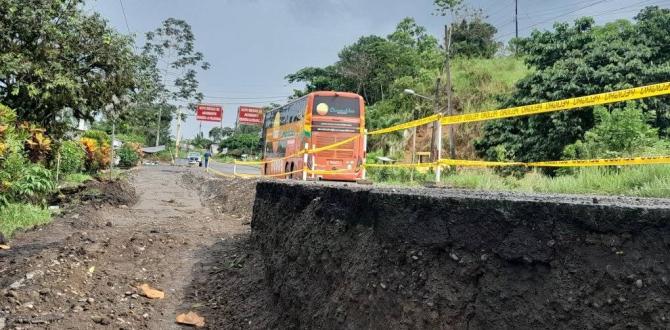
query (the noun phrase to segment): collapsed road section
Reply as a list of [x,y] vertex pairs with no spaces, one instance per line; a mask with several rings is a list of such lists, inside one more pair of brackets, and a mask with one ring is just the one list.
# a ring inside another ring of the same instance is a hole
[[280,326],[308,328],[440,328],[444,329],[567,328],[670,328],[670,204],[667,200],[535,195],[444,190],[404,190],[319,185],[299,183],[259,182],[252,223],[252,234],[261,251],[267,285],[280,312]]

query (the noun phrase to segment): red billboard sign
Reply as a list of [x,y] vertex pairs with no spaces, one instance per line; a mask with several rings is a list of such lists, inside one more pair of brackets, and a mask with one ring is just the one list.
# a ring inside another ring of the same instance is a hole
[[218,105],[197,105],[196,110],[196,119],[202,121],[221,122],[223,117],[223,107]]
[[240,106],[238,110],[238,124],[243,125],[250,125],[261,126],[263,123],[263,109],[254,107]]

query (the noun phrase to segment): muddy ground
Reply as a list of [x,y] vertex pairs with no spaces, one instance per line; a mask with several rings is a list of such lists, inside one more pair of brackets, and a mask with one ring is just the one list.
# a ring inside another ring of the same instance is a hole
[[[61,195],[58,200],[69,203],[51,225],[17,234],[11,241],[12,250],[0,251],[0,329],[88,329],[103,328],[126,329],[178,329],[174,319],[180,312],[195,311],[206,317],[206,326],[213,329],[249,327],[249,321],[237,312],[231,320],[224,320],[228,308],[221,299],[239,294],[238,287],[232,286],[238,281],[254,281],[254,276],[240,276],[223,284],[210,280],[222,276],[233,277],[254,261],[246,251],[255,182],[247,180],[213,180],[197,170],[164,166],[144,167],[133,174],[129,183],[91,183],[87,189],[69,192],[75,195]],[[165,299],[153,300],[140,296],[137,286],[144,283],[165,292]]]

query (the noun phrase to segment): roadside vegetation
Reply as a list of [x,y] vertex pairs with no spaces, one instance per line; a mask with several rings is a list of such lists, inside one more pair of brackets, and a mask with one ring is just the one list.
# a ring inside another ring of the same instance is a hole
[[[194,37],[188,22],[170,18],[155,30],[146,34],[144,47],[135,50],[135,39],[117,32],[101,16],[86,9],[84,0],[64,1],[59,0],[31,1],[29,6],[22,0],[2,1],[3,15],[0,19],[0,233],[9,238],[19,229],[44,224],[50,221],[49,200],[59,189],[80,185],[90,180],[106,180],[119,178],[118,168],[128,168],[138,165],[143,156],[142,146],[171,143],[170,124],[175,117],[177,102],[197,103],[202,100],[196,73],[209,67],[194,46]],[[166,79],[167,72],[159,70],[158,63],[180,72]],[[112,162],[117,163],[115,170],[110,173]],[[80,130],[88,125],[92,129]]]
[[[496,31],[482,11],[467,7],[463,1],[437,0],[437,14],[451,17],[452,43],[450,57],[453,108],[456,114],[484,111],[569,98],[662,82],[670,81],[670,10],[653,6],[644,9],[632,20],[620,20],[598,26],[591,17],[580,18],[571,23],[557,23],[549,31],[534,31],[529,37],[514,39],[507,45],[499,44],[494,37]],[[456,159],[526,162],[583,159],[670,155],[670,97],[656,97],[642,100],[556,113],[477,123],[456,125]],[[404,93],[405,88],[429,97],[439,94],[439,108],[446,109],[445,50],[439,46],[444,37],[431,35],[412,18],[406,18],[387,36],[365,36],[340,51],[338,61],[326,67],[307,67],[287,76],[288,82],[304,82],[307,88],[295,92],[297,96],[320,89],[346,90],[361,93],[368,104],[366,123],[368,131],[431,115],[436,107],[432,101]],[[538,168],[508,167],[496,169],[453,168],[443,178],[444,185],[464,188],[669,197],[670,165],[642,165],[626,167],[589,168]],[[420,127],[413,130],[369,137],[368,163],[387,161],[402,163],[417,162],[412,146],[416,142],[415,152],[430,152],[431,128]],[[435,179],[432,170],[376,168],[367,170],[373,181],[400,184],[418,184]],[[443,83],[436,91],[437,77]],[[444,148],[448,142],[445,129]]]

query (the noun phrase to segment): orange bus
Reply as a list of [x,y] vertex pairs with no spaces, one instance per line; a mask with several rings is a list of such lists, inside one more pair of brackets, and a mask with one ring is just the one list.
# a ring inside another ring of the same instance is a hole
[[[304,166],[317,172],[307,175],[307,179],[322,180],[354,181],[364,178],[363,162],[365,158],[365,149],[363,136],[365,124],[365,108],[364,99],[358,94],[343,92],[314,92],[266,113],[262,132],[263,158],[262,173],[266,175],[281,176],[291,179],[302,179]],[[306,149],[310,150],[334,144],[355,136],[360,137],[349,142],[331,149],[309,154],[305,157],[299,152]]]

